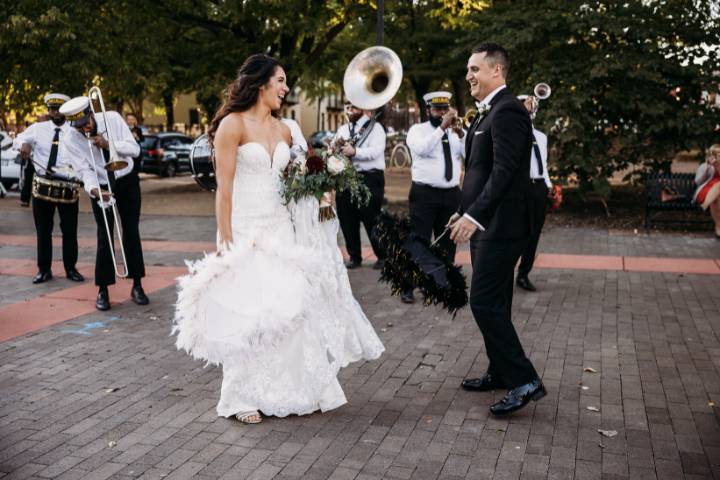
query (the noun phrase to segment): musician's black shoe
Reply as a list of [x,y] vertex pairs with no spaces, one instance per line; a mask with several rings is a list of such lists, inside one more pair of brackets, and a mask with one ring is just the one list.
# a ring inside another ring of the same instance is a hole
[[66,277],[70,280],[76,282],[81,282],[85,280],[85,279],[82,274],[80,274],[75,268],[66,271]]
[[33,279],[31,283],[36,284],[43,283],[51,279],[52,279],[52,272],[50,271],[45,272],[39,271]]
[[149,299],[143,290],[142,286],[133,286],[131,293],[131,297],[134,303],[138,305],[145,305],[149,304]]
[[345,266],[348,270],[358,268],[361,266],[361,261],[352,259],[349,259],[345,264]]
[[516,285],[521,288],[527,291],[535,292],[536,291],[536,287],[532,284],[527,276],[518,276],[516,280]]
[[402,303],[411,304],[415,302],[415,298],[414,295],[413,290],[402,291],[400,297],[401,297],[401,301]]
[[106,290],[101,290],[98,294],[96,300],[96,309],[102,311],[110,310],[109,292]]
[[490,412],[494,415],[501,416],[516,411],[526,406],[531,400],[536,401],[544,397],[547,393],[540,379],[538,377],[533,381],[510,390],[501,401],[497,402],[490,407]]
[[374,263],[372,268],[376,270],[380,270],[384,267],[385,261],[384,259],[379,259]]
[[464,380],[461,385],[463,389],[470,391],[482,392],[500,389],[507,388],[501,380],[489,373],[486,373],[485,375],[479,378],[472,378]]

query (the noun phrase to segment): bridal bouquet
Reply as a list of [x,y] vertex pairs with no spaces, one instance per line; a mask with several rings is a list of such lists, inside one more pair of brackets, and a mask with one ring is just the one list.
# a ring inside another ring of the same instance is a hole
[[282,175],[283,187],[283,197],[286,204],[307,197],[315,197],[320,203],[320,221],[331,219],[335,216],[331,205],[323,199],[326,192],[348,190],[354,203],[359,206],[366,206],[370,200],[370,192],[367,186],[362,183],[359,174],[348,158],[336,152],[329,150],[318,153],[310,150],[306,156],[299,155],[288,166]]

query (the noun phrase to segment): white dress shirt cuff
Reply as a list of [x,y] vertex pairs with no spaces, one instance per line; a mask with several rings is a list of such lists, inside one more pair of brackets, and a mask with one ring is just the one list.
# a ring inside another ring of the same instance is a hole
[[462,216],[465,218],[469,220],[477,226],[480,230],[481,231],[485,231],[485,228],[478,222],[473,218],[466,213]]

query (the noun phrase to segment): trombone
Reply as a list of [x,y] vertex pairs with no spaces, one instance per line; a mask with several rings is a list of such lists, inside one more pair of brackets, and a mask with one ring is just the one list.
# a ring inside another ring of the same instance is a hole
[[[100,181],[90,133],[86,134],[96,182],[98,186],[98,202],[100,206],[111,256],[116,276],[123,278],[128,277],[127,262],[122,237],[122,228],[116,203],[110,182],[108,177],[107,193],[111,196],[109,200],[105,201],[100,185]],[[109,147],[110,157],[104,167],[109,174],[128,166],[128,162],[119,159],[108,124],[106,111],[100,87],[95,86],[89,90],[88,95],[92,112],[97,114],[93,104],[94,98],[98,101],[105,126]],[[114,221],[114,230],[118,235],[118,240],[122,262],[121,269],[116,259],[114,244],[114,236],[111,231],[106,209],[111,209]]]

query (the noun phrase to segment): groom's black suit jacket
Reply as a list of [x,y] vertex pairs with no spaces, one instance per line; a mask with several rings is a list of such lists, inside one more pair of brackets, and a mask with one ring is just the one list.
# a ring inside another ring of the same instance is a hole
[[532,143],[532,124],[528,113],[522,103],[505,87],[495,95],[490,103],[491,107],[484,117],[475,119],[467,134],[465,168],[460,214],[466,213],[486,228],[484,232],[479,231],[472,237],[472,241],[513,239],[528,237],[532,229],[530,185],[530,163]]

